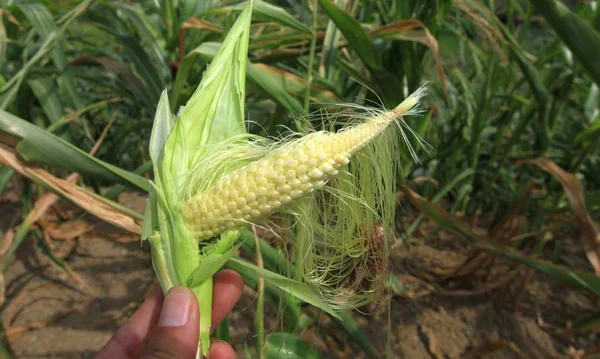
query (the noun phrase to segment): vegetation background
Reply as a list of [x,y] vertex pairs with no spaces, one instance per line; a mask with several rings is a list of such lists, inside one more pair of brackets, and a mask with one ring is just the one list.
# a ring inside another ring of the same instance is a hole
[[[396,154],[404,160],[398,190],[397,241],[392,249],[391,279],[380,303],[343,315],[343,322],[322,314],[240,268],[249,288],[230,319],[215,335],[232,340],[241,357],[282,358],[336,357],[483,358],[589,358],[600,355],[597,333],[600,327],[600,231],[597,222],[600,211],[600,61],[600,9],[596,1],[392,0],[256,0],[250,44],[247,109],[250,133],[275,136],[286,128],[303,131],[311,114],[325,112],[330,104],[347,102],[376,107],[393,107],[419,86],[429,83],[422,116],[406,118],[416,135],[409,138],[421,161],[415,163],[405,147]],[[153,282],[147,245],[140,247],[138,234],[150,167],[147,146],[155,109],[162,89],[168,89],[173,111],[185,104],[241,8],[236,2],[220,0],[86,1],[36,1],[0,0],[0,231],[0,300],[2,304],[2,353],[3,357],[44,358],[91,357],[136,307]],[[272,270],[294,267],[283,258],[269,234],[259,232],[263,266]],[[239,255],[254,260],[258,248],[249,232]],[[419,135],[430,145],[421,146]]]

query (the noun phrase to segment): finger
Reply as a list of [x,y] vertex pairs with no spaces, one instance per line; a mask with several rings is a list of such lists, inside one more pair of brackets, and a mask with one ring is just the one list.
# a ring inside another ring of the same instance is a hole
[[162,310],[156,327],[148,339],[142,355],[139,359],[195,359],[198,345],[199,330],[198,311],[198,307],[196,297],[190,289],[185,287],[173,287],[167,294],[163,302]]
[[211,332],[219,325],[233,308],[239,299],[241,295],[244,285],[242,278],[238,273],[232,270],[226,269],[217,273],[214,278],[213,300]]
[[97,356],[96,359],[129,359],[138,358],[142,353],[144,343],[154,327],[158,319],[163,298],[161,289],[157,288],[148,297],[138,309],[124,325],[120,327],[113,337],[108,342]]
[[213,340],[210,347],[209,352],[209,359],[236,359],[236,354],[231,345],[223,341],[217,340]]

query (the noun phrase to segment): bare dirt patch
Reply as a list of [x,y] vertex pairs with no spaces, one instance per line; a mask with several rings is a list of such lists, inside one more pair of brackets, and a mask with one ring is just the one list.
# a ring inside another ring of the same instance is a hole
[[[590,314],[598,308],[598,299],[589,293],[578,290],[514,264],[497,260],[485,269],[459,278],[445,278],[439,274],[460,264],[468,257],[469,249],[451,236],[441,235],[429,240],[415,239],[410,250],[400,244],[393,254],[393,271],[406,290],[405,296],[395,296],[391,301],[391,316],[388,321],[387,301],[364,309],[354,316],[381,358],[385,358],[390,338],[392,358],[576,358],[576,351],[598,345],[594,333],[575,334],[567,330],[573,321]],[[95,223],[94,230],[71,240],[56,241],[56,249],[64,248],[68,265],[83,279],[79,283],[54,267],[35,248],[33,238],[27,238],[6,273],[6,301],[3,306],[2,319],[9,324],[7,332],[11,344],[19,358],[92,358],[118,327],[131,315],[155,283],[148,246],[125,236],[119,241],[119,232],[100,223]],[[310,326],[299,335],[314,344],[326,358],[364,357],[359,347],[325,317],[321,321]],[[247,288],[230,318],[232,344],[241,358],[245,358],[245,347],[253,348],[255,293]],[[569,265],[589,270],[580,243],[568,240],[566,254]],[[0,207],[4,226],[19,208],[13,201],[4,201]],[[135,207],[143,206],[143,198],[135,196],[125,200]],[[268,319],[266,327],[271,331],[278,331],[281,323]]]

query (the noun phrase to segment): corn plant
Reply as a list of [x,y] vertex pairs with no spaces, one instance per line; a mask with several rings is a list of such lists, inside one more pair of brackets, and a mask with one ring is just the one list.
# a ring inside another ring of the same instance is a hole
[[200,328],[199,355],[208,353],[212,299],[212,275],[235,253],[240,227],[277,214],[288,221],[286,227],[294,247],[293,255],[300,271],[299,277],[315,304],[327,311],[355,306],[369,300],[386,283],[387,243],[393,232],[395,178],[398,166],[392,155],[400,145],[399,138],[406,138],[404,116],[416,113],[419,100],[424,94],[423,87],[390,111],[368,109],[367,113],[351,115],[345,128],[336,132],[318,131],[296,138],[293,134],[276,141],[249,135],[245,131],[243,107],[245,100],[245,75],[252,1],[241,13],[203,77],[195,93],[177,118],[172,115],[166,92],[159,102],[150,144],[155,176],[146,211],[143,237],[151,242],[153,264],[163,291],[180,284],[190,287],[197,296],[200,307]]

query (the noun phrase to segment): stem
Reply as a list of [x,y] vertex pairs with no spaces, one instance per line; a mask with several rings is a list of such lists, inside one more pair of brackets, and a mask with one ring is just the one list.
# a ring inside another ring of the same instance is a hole
[[[264,318],[264,280],[261,276],[257,276],[257,295],[258,293],[255,321],[257,336],[257,355],[258,359],[265,359],[265,353],[264,351],[265,347]],[[264,267],[261,250],[258,236],[257,236],[255,227],[252,227],[255,242],[256,250],[256,258],[257,266],[261,268],[265,268]]]
[[204,356],[208,356],[208,352],[210,344],[211,321],[212,315],[213,280],[212,277],[205,281],[199,286],[192,289],[196,296],[199,306],[199,339],[197,357],[199,359]]

